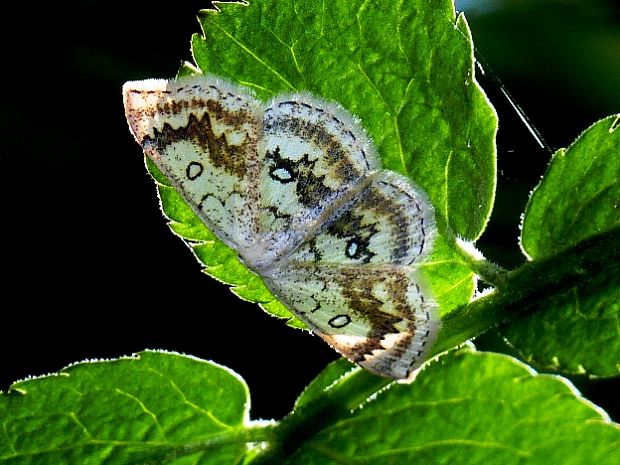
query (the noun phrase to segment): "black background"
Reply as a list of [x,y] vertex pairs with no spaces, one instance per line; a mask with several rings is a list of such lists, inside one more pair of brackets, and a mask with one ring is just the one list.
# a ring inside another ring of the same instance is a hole
[[[195,14],[209,3],[198,1],[76,1],[28,3],[2,15],[3,93],[0,103],[0,195],[2,212],[0,334],[0,390],[6,390],[13,380],[57,370],[76,360],[124,356],[148,347],[175,350],[222,363],[240,373],[251,387],[253,418],[279,418],[289,410],[296,395],[336,354],[317,338],[288,328],[253,305],[236,298],[225,288],[200,272],[200,267],[182,241],[171,234],[158,209],[154,186],[144,169],[140,149],[131,138],[124,119],[120,90],[125,80],[174,76],[182,59],[190,60],[189,39],[199,29]],[[493,68],[553,149],[565,146],[595,120],[620,110],[620,15],[612,2],[577,2],[497,2],[505,7],[490,11],[477,9],[474,2],[461,2],[462,7],[473,5],[469,19],[479,55]],[[488,257],[510,267],[521,261],[517,244],[519,218],[528,194],[543,173],[551,154],[538,146],[502,96],[494,79],[482,80],[500,116],[498,198],[491,224],[480,245]],[[617,380],[588,382],[577,380],[579,387],[616,417],[620,416],[612,392],[619,386]]]

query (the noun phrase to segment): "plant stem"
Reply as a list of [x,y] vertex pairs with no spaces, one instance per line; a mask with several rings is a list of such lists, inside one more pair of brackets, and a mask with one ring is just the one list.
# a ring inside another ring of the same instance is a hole
[[347,417],[370,397],[394,381],[374,375],[365,370],[354,370],[325,391],[322,396],[295,410],[276,425],[273,431],[276,440],[269,444],[266,450],[257,456],[251,464],[256,465],[278,464],[283,462],[311,437],[337,421]]
[[453,238],[455,245],[454,249],[458,252],[461,258],[469,267],[473,271],[484,281],[498,288],[503,287],[510,272],[502,267],[485,259],[481,253],[470,243],[457,238]]
[[442,352],[481,334],[487,330],[535,311],[544,309],[546,300],[569,291],[578,284],[583,284],[596,275],[610,275],[620,273],[620,227],[586,240],[574,247],[551,257],[526,263],[515,270],[507,273],[501,286],[489,294],[455,310],[442,319],[442,327],[438,339],[433,348],[435,354]]
[[248,426],[237,428],[210,436],[207,440],[190,443],[176,448],[166,453],[165,458],[166,463],[174,459],[194,454],[197,452],[213,450],[223,446],[238,444],[259,443],[268,443],[275,442],[276,435],[274,433],[275,423],[254,423]]
[[502,267],[487,260],[479,250],[472,243],[458,237],[445,221],[438,217],[437,222],[437,226],[440,233],[445,239],[451,247],[459,256],[463,263],[479,277],[484,281],[492,285],[496,288],[502,287],[506,281],[509,271]]

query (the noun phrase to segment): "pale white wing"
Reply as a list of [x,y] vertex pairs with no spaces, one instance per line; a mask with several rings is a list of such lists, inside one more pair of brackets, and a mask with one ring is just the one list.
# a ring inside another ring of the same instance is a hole
[[325,265],[308,263],[290,265],[265,277],[265,282],[275,295],[319,336],[345,357],[376,374],[396,379],[408,378],[426,359],[438,328],[438,321],[435,305],[420,284],[421,276],[413,267],[398,265]]
[[346,264],[374,264],[411,265],[423,258],[431,248],[435,233],[433,209],[423,192],[412,185],[406,178],[393,172],[383,170],[372,176],[370,182],[352,198],[337,208],[316,233],[307,237],[304,243],[290,255],[289,262],[304,262]]
[[434,233],[433,212],[424,195],[399,175],[382,170],[368,138],[357,121],[338,106],[301,94],[276,98],[266,108],[244,89],[209,76],[175,81],[153,80],[126,83],[123,90],[127,119],[137,141],[212,231],[239,253],[248,265],[262,275],[269,288],[318,335],[347,357],[379,375],[405,379],[424,359],[438,327],[435,305],[416,267],[429,252]]
[[259,147],[261,163],[259,188],[260,192],[260,224],[262,247],[256,249],[254,256],[245,258],[259,270],[277,265],[278,260],[288,255],[332,215],[334,207],[344,202],[361,189],[370,174],[379,168],[379,163],[369,139],[361,127],[350,115],[337,105],[317,100],[304,93],[277,98],[268,105],[264,113],[263,133]]
[[148,157],[152,159],[205,223],[219,238],[240,252],[252,248],[258,233],[258,183],[259,164],[257,147],[262,125],[263,106],[244,88],[227,83],[217,78],[201,76],[176,80],[146,80],[126,83],[123,88],[125,110],[130,129]]
[[287,262],[264,277],[266,284],[300,319],[344,356],[377,374],[398,379],[408,377],[425,359],[439,327],[436,305],[417,267],[431,250],[435,232],[433,210],[423,194],[403,177],[389,171],[380,171],[370,177],[370,181],[350,199],[336,208],[314,235],[306,237],[305,242],[289,256]]

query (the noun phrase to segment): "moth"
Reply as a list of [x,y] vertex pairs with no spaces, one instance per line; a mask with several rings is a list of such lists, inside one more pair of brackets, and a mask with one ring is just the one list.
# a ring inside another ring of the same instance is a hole
[[153,79],[126,83],[122,89],[128,126],[146,155],[157,165],[208,228],[237,253],[242,263],[260,276],[270,291],[313,331],[341,354],[375,374],[396,379],[408,378],[425,360],[439,327],[437,307],[418,269],[432,249],[436,229],[433,208],[422,191],[402,175],[383,169],[372,143],[359,121],[339,105],[305,93],[281,94],[264,104],[248,89],[212,75],[172,80]]

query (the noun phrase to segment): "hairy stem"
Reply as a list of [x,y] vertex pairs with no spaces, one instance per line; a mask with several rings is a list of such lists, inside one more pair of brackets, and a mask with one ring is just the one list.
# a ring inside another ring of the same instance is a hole
[[455,242],[455,249],[459,254],[461,258],[469,267],[473,271],[484,281],[500,289],[505,283],[510,272],[502,267],[489,261],[470,243],[457,238],[452,238]]
[[458,254],[461,261],[481,279],[497,288],[499,288],[503,286],[510,272],[502,267],[487,260],[477,248],[472,243],[459,238],[443,219],[437,217],[437,225],[441,234],[448,242],[454,251]]
[[546,259],[529,262],[508,273],[503,284],[491,293],[453,311],[442,320],[443,325],[433,351],[437,354],[479,335],[489,329],[539,310],[544,311],[546,299],[568,292],[577,284],[586,282],[594,276],[601,274],[611,275],[620,272],[620,227],[587,240],[572,248]]

